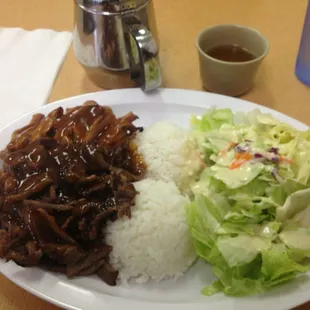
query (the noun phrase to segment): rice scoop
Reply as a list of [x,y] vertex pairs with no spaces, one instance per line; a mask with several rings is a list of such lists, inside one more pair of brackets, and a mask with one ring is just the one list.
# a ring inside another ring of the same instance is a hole
[[189,234],[185,211],[185,205],[189,204],[189,199],[181,194],[176,185],[172,182],[168,182],[157,180],[147,179],[134,183],[135,189],[140,193],[136,197],[135,207],[132,208],[132,219],[121,218],[107,226],[107,243],[114,247],[109,259],[112,265],[119,270],[119,279],[125,283],[131,278],[136,278],[136,281],[142,283],[152,280],[159,281],[168,277],[179,278],[192,264],[196,258],[196,254]]

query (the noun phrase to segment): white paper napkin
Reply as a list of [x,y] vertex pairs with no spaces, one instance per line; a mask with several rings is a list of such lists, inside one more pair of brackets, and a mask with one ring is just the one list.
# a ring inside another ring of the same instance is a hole
[[53,86],[56,77],[72,41],[72,32],[58,32],[46,29],[40,29],[32,31],[27,31],[20,28],[0,28],[0,127],[2,127],[18,117],[46,103]]

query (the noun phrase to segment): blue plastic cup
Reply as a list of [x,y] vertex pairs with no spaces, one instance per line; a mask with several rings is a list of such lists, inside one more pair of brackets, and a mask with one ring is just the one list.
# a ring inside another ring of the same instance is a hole
[[307,12],[306,13],[303,30],[300,43],[297,59],[295,69],[295,73],[298,79],[303,83],[308,86],[310,86],[310,2],[308,2]]

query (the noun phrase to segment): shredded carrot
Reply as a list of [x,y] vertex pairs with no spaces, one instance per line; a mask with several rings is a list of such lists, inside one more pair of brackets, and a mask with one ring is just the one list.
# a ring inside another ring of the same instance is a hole
[[243,152],[241,158],[247,161],[251,160],[253,157],[253,155],[247,152],[244,153]]
[[253,157],[253,155],[247,152],[243,152],[245,153],[238,153],[236,154],[232,163],[230,166],[230,170],[231,168],[232,170],[238,168],[246,162],[252,159]]
[[235,162],[234,160],[230,166],[230,169],[233,170],[238,168],[247,161],[245,160],[235,160]]
[[280,156],[280,161],[285,162],[291,164],[295,163],[294,162],[294,161],[286,157],[282,156]]
[[234,157],[235,160],[239,160],[240,159],[242,154],[240,153],[236,153]]
[[228,146],[219,152],[219,156],[222,156],[232,148],[236,146],[237,143],[233,142],[231,142]]
[[252,159],[253,157],[253,155],[248,152],[243,152],[245,153],[236,153],[234,157],[234,160],[245,160],[247,161]]

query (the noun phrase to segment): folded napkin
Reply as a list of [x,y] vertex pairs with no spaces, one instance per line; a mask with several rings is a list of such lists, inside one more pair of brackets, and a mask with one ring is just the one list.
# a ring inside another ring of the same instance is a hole
[[28,31],[18,28],[0,28],[0,122],[0,127],[2,127],[18,117],[46,103],[53,86],[56,77],[72,41],[72,33],[68,32],[58,32],[46,29],[40,29],[32,31]]

